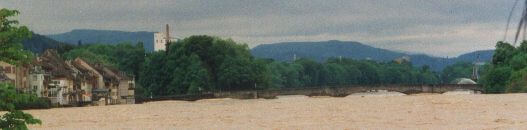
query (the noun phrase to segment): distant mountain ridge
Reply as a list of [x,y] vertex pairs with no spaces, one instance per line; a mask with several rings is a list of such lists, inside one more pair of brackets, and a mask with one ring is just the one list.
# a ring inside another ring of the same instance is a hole
[[28,39],[23,41],[22,44],[25,50],[32,51],[30,52],[37,53],[43,53],[45,50],[50,49],[55,49],[59,50],[73,47],[74,46],[65,43],[54,40],[42,35],[34,33],[33,32],[31,38]]
[[153,48],[154,32],[148,32],[144,31],[134,32],[119,31],[111,30],[104,30],[82,29],[76,29],[69,32],[62,33],[58,34],[47,35],[48,37],[58,41],[72,44],[76,44],[80,41],[83,44],[103,43],[110,44],[116,44],[124,42],[129,42],[133,44],[139,42],[143,42],[146,51],[153,52]]
[[[370,59],[378,61],[388,61],[405,56],[409,56],[413,64],[417,66],[428,65],[434,70],[438,71],[441,70],[448,65],[458,62],[475,62],[479,54],[480,61],[490,61],[494,51],[490,50],[477,51],[464,54],[454,58],[446,58],[430,56],[425,54],[412,54],[374,47],[363,44],[359,42],[331,40],[332,41],[310,42],[289,42],[270,44],[264,44],[253,48],[251,52],[255,57],[262,58],[269,58],[281,61],[288,61],[292,60],[294,55],[300,58],[310,58],[319,61],[323,61],[328,58],[341,56],[343,57],[357,59]],[[124,42],[130,42],[132,43],[143,42],[146,51],[151,52],[153,51],[153,36],[154,32],[147,32],[143,31],[135,32],[105,30],[81,29],[76,29],[69,32],[59,34],[47,35],[50,38],[64,43],[75,44],[80,41],[84,44],[100,43],[113,44]]]
[[369,59],[377,61],[388,61],[405,56],[410,57],[412,63],[417,66],[428,65],[435,71],[439,71],[447,66],[457,62],[472,62],[476,61],[478,54],[480,61],[486,62],[491,60],[494,50],[477,51],[461,55],[455,58],[444,58],[431,56],[423,54],[410,54],[373,47],[358,42],[350,41],[344,41],[330,40],[332,41],[310,42],[289,42],[270,44],[264,44],[253,48],[251,52],[255,57],[262,58],[268,58],[280,61],[291,61],[295,55],[299,58],[307,58],[319,61],[323,61],[329,58],[343,56],[341,57],[356,59]]

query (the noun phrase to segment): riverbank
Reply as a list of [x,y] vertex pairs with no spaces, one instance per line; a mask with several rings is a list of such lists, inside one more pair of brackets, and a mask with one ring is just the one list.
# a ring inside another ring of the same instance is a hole
[[192,102],[182,101],[168,101],[150,102],[142,104],[85,107],[67,108],[58,108],[43,110],[29,110],[25,111],[43,120],[43,125],[30,126],[31,129],[164,129],[171,128],[194,129],[273,129],[277,128],[294,129],[324,129],[367,128],[375,129],[380,128],[387,128],[406,129],[410,128],[423,129],[427,128],[438,129],[486,129],[501,128],[505,129],[516,128],[520,129],[527,128],[527,103],[527,94],[513,94],[491,95],[469,94],[460,93],[456,94],[433,94],[378,96],[353,95],[338,98],[334,97],[281,96],[276,99],[252,99],[248,100],[228,99],[209,99]]

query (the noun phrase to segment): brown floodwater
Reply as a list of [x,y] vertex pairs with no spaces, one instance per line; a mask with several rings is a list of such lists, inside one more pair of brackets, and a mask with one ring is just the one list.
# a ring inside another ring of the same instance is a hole
[[282,96],[277,99],[255,99],[251,100],[221,99],[202,100],[193,102],[179,101],[168,101],[152,102],[141,104],[85,107],[67,108],[59,108],[44,110],[30,110],[26,111],[41,119],[44,124],[30,126],[31,129],[175,129],[307,129],[443,129],[527,129],[527,94],[482,95],[478,94],[451,93],[449,94],[426,94],[402,96],[398,94],[391,94],[386,96],[352,95],[340,98],[328,97]]

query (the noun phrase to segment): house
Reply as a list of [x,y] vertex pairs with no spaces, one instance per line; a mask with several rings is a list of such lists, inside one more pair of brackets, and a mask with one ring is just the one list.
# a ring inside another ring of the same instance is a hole
[[[135,83],[134,78],[125,73],[119,71],[119,70],[97,63],[94,64],[86,62],[86,61],[80,58],[76,58],[73,62],[73,66],[84,73],[89,75],[84,76],[90,78],[85,83],[92,85],[92,95],[93,101],[100,102],[104,101],[104,104],[135,104],[135,99],[134,95]],[[99,102],[95,104],[100,104]]]
[[81,100],[79,95],[81,94],[79,90],[81,86],[77,86],[74,81],[75,81],[75,77],[74,72],[71,67],[66,64],[66,62],[61,59],[58,53],[54,50],[46,50],[38,59],[33,62],[33,66],[39,67],[45,72],[49,74],[44,75],[43,85],[47,88],[43,90],[47,95],[46,97],[51,100],[52,104],[63,105],[74,105],[79,104]]
[[0,61],[0,67],[3,71],[3,72],[11,81],[15,86],[15,87],[17,90],[18,91],[26,92],[27,88],[27,82],[28,70],[25,65],[17,66],[13,65],[2,61]]
[[45,92],[46,92],[47,88],[44,83],[46,79],[45,79],[48,74],[43,70],[42,70],[41,66],[31,66],[31,69],[29,70],[28,83],[30,90],[29,88],[28,92],[35,94],[39,97],[43,97],[47,95]]
[[8,64],[4,62],[0,62],[0,77],[0,82],[10,82],[15,84],[18,91],[36,94],[37,96],[50,99],[52,105],[63,106],[73,106],[90,103],[103,105],[112,104],[131,104],[135,103],[134,94],[135,82],[133,77],[116,69],[100,64],[95,64],[89,63],[79,57],[72,61],[64,61],[55,50],[46,50],[42,55],[34,59],[30,64],[18,67]]
[[107,104],[119,104],[119,96],[118,92],[120,81],[120,77],[113,71],[112,71],[107,67],[101,64],[93,64],[93,67],[102,75],[104,84],[104,89],[107,89],[109,94],[107,100],[106,98]]
[[75,68],[81,73],[83,74],[83,77],[78,79],[78,80],[82,80],[80,85],[82,90],[83,90],[82,96],[85,102],[99,101],[102,97],[102,99],[106,99],[108,97],[107,90],[104,89],[103,84],[104,86],[103,76],[89,64],[87,62],[80,58],[76,58],[75,60],[71,62],[71,65]]
[[3,73],[3,68],[0,68],[0,83],[14,83],[14,80],[10,79],[7,75]]
[[119,81],[118,91],[118,95],[119,103],[122,104],[135,104],[135,79],[128,74],[124,72],[121,72],[117,70],[112,70],[117,74]]

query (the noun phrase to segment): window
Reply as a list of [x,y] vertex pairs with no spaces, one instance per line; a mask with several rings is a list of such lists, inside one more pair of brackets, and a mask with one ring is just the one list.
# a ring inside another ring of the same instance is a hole
[[5,67],[4,70],[5,73],[11,73],[11,67]]
[[33,75],[33,81],[37,81],[38,77],[35,75]]
[[135,87],[133,83],[129,83],[129,89],[134,89]]

